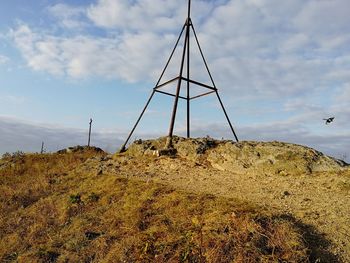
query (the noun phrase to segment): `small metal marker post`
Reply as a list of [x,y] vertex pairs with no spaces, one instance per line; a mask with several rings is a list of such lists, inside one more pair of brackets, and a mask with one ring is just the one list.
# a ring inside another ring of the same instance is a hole
[[43,154],[44,152],[44,142],[42,142],[41,149],[40,153]]
[[92,120],[93,122],[92,118],[90,118],[89,127],[88,143],[88,147],[90,147],[91,132]]
[[[188,0],[187,18],[169,58],[145,106],[122,147],[121,146],[120,152],[124,152],[126,150],[126,146],[141,119],[150,103],[155,93],[163,94],[174,97],[174,102],[166,145],[166,149],[172,147],[172,140],[178,104],[179,99],[186,100],[187,114],[187,138],[190,138],[190,104],[191,100],[195,99],[215,93],[221,107],[231,130],[237,142],[238,142],[238,138],[221,99],[208,66],[201,47],[195,30],[190,16],[191,14],[191,0]],[[206,70],[211,80],[211,84],[205,84],[190,78],[190,39],[191,33],[193,35]],[[182,55],[179,73],[176,77],[161,83],[161,81],[166,71],[178,45],[185,31],[185,34]],[[196,85],[201,87],[207,89],[204,93],[191,97],[190,90],[190,85]],[[165,86],[176,81],[177,83],[175,95],[160,89]],[[180,96],[180,91],[182,86],[182,82],[186,82],[186,96]],[[186,61],[187,72],[184,73],[184,67]]]

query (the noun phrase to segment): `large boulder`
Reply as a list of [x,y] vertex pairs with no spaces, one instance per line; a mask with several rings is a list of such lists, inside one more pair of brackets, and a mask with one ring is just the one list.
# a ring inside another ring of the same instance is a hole
[[203,138],[190,139],[174,136],[172,142],[173,149],[164,149],[166,142],[166,136],[155,140],[137,140],[127,149],[126,154],[137,157],[147,155],[157,157],[163,155],[176,155],[183,158],[197,162],[205,162],[220,170],[225,170],[240,173],[245,173],[252,172],[270,174],[276,174],[284,176],[291,174],[308,174],[320,171],[331,171],[343,169],[348,164],[334,158],[327,156],[320,152],[308,147],[300,145],[275,141],[271,142],[262,142],[248,141],[236,142],[225,140],[216,140],[209,137]]

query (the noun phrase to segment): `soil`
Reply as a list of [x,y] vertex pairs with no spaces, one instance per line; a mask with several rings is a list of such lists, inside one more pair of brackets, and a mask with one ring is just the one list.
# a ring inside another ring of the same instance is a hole
[[312,256],[315,262],[350,262],[350,168],[346,163],[324,155],[316,150],[299,145],[277,142],[246,142],[234,143],[230,141],[218,141],[210,138],[192,139],[187,139],[176,137],[173,142],[173,150],[163,150],[166,138],[155,140],[143,141],[139,140],[132,144],[126,152],[107,157],[93,158],[84,163],[81,168],[89,170],[95,169],[97,174],[112,173],[128,177],[136,176],[147,181],[160,182],[187,191],[205,193],[247,201],[256,205],[267,211],[284,215],[291,218],[316,234],[304,236],[305,240],[318,248],[318,253]]

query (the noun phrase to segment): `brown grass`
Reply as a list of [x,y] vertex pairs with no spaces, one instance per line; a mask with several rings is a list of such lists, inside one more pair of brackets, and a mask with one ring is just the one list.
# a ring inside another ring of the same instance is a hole
[[0,262],[7,262],[233,262],[308,262],[307,249],[299,229],[287,220],[277,216],[270,216],[262,213],[248,204],[211,195],[185,193],[157,183],[142,181],[138,179],[106,174],[100,175],[81,169],[74,169],[92,155],[87,153],[56,155],[29,155],[17,160],[12,160],[0,168],[1,206],[0,237]]

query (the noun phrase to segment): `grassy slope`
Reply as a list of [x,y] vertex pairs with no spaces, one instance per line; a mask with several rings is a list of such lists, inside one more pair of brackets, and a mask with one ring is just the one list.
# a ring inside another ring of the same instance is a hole
[[277,216],[268,215],[247,204],[236,200],[220,198],[210,195],[187,193],[156,183],[142,181],[135,178],[105,174],[100,175],[85,169],[73,169],[96,153],[92,152],[61,154],[29,155],[8,161],[0,161],[0,214],[0,262],[103,262],[283,262],[307,262],[308,247],[303,240],[301,231],[288,220]]

